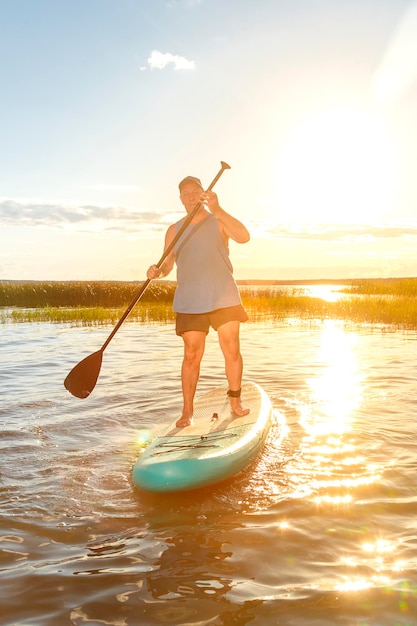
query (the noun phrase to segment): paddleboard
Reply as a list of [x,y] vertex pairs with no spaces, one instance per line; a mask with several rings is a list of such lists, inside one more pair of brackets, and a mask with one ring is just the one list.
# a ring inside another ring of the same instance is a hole
[[237,417],[232,414],[226,388],[216,388],[196,399],[194,405],[194,419],[192,425],[181,428],[176,427],[175,422],[155,435],[150,444],[143,450],[134,466],[132,475],[134,484],[141,489],[152,492],[168,492],[192,490],[217,483],[236,475],[255,459],[264,445],[272,420],[272,403],[265,391],[255,382],[247,382],[242,385],[242,405],[251,409],[247,416]]

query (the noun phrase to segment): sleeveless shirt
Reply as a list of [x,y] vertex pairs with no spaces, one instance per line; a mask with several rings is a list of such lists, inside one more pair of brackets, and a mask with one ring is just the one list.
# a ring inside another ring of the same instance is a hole
[[[240,295],[233,276],[233,269],[229,257],[229,251],[219,231],[217,220],[213,214],[209,214],[205,219],[195,224],[189,225],[174,247],[175,260],[177,267],[177,288],[174,296],[173,311],[180,313],[205,313],[223,308],[241,304]],[[177,233],[185,218],[175,224]]]

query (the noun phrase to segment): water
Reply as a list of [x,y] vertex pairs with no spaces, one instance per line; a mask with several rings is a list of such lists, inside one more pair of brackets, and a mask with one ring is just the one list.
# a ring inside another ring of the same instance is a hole
[[[61,384],[71,367],[101,346],[112,327],[90,329],[48,324],[2,325],[0,349],[0,593],[2,626],[194,625],[309,626],[407,626],[417,623],[417,502],[416,490],[417,450],[415,409],[417,400],[416,332],[394,332],[380,327],[359,327],[332,321],[312,323],[295,321],[281,324],[243,324],[242,349],[245,361],[245,377],[261,384],[273,400],[275,420],[267,445],[255,464],[238,477],[216,487],[186,494],[152,495],[134,489],[129,475],[145,439],[158,427],[171,421],[181,408],[179,369],[183,349],[171,326],[124,324],[106,351],[97,387],[87,400],[75,399]],[[215,333],[210,332],[198,393],[224,383],[223,368]]]

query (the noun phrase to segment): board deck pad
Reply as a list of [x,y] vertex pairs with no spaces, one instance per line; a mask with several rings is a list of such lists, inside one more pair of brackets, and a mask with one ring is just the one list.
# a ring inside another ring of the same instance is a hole
[[241,417],[235,416],[231,411],[226,387],[213,389],[195,400],[193,424],[179,429],[175,424],[179,414],[172,424],[159,432],[139,457],[133,469],[133,481],[138,487],[150,491],[177,491],[194,489],[224,480],[236,474],[243,469],[257,456],[265,441],[272,420],[272,404],[264,390],[257,383],[247,382],[242,385],[242,405],[250,409],[249,414]]

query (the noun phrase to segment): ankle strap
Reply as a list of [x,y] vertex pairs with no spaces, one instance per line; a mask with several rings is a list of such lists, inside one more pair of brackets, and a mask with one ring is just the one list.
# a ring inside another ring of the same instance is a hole
[[229,389],[227,392],[227,395],[230,397],[235,398],[239,398],[241,395],[241,388],[237,389],[239,390],[234,391]]

